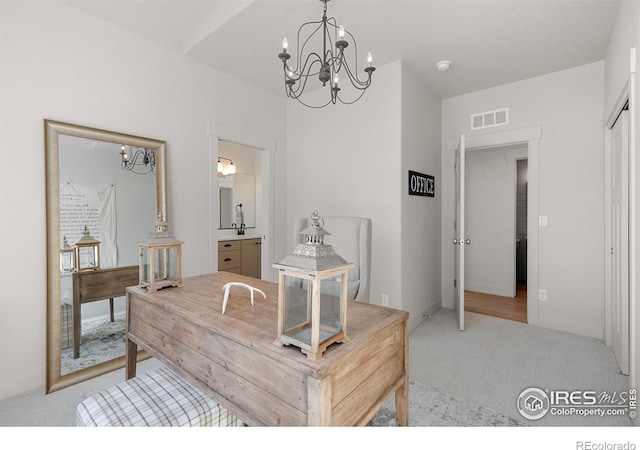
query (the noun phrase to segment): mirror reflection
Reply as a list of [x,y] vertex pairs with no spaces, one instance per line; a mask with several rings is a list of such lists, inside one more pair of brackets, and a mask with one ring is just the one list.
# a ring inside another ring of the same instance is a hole
[[250,174],[236,173],[235,175],[219,176],[220,190],[220,229],[235,228],[255,228],[255,176]]
[[[147,157],[147,165],[140,159],[135,166],[128,164],[135,161],[135,153],[153,155],[153,150],[123,148],[119,144],[65,135],[59,137],[60,203],[60,232],[63,241],[77,250],[77,257],[75,270],[61,272],[61,374],[65,374],[124,355],[124,334],[125,300],[123,295],[98,299],[100,295],[85,284],[89,278],[98,283],[116,282],[115,272],[106,269],[131,266],[127,279],[137,285],[138,255],[137,242],[150,231],[156,207],[155,202],[144,201],[155,197],[154,158]],[[106,271],[108,279],[102,279],[93,274],[82,274],[87,271]],[[121,286],[121,292],[113,291],[113,295],[122,294],[126,286]],[[91,240],[97,243],[94,252]],[[89,242],[88,248],[83,240]]]
[[220,141],[219,146],[218,171],[219,187],[219,213],[220,220],[219,229],[235,229],[240,230],[240,235],[245,228],[256,228],[256,173],[260,173],[261,156],[259,150],[242,145],[228,142]]
[[161,141],[63,123],[45,120],[47,184],[48,311],[47,324],[47,393],[124,366],[124,328],[126,287],[138,284],[138,244],[152,229],[159,211],[166,215],[165,160],[166,144]]

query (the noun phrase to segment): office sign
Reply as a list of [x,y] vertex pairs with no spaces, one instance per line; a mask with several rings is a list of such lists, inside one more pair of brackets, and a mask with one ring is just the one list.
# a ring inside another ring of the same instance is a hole
[[435,179],[433,176],[420,173],[409,170],[408,175],[408,191],[409,195],[417,195],[422,196],[435,197]]

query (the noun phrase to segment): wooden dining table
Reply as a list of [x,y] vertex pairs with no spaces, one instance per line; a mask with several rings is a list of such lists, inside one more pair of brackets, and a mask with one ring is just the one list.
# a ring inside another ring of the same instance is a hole
[[[149,293],[145,288],[127,287],[126,379],[135,377],[138,348],[143,349],[206,393],[250,426],[365,426],[391,396],[395,396],[396,424],[405,427],[408,423],[408,313],[400,310],[349,300],[347,308],[347,328],[348,342],[331,344],[318,361],[310,361],[296,346],[278,346],[274,344],[277,336],[277,284],[228,272],[218,272],[185,278],[183,287],[172,287]],[[266,293],[266,299],[256,293],[252,306],[249,291],[240,287],[232,287],[225,313],[222,315],[223,287],[227,282],[243,282]]]

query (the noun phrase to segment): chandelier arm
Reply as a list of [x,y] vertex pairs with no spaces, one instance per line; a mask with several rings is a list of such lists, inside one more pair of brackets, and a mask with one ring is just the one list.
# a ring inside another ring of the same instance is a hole
[[[155,171],[155,151],[151,149],[148,149],[140,147],[131,147],[135,152],[133,157],[130,161],[122,159],[122,168],[130,171],[136,174],[144,175]],[[134,170],[136,166],[141,166],[148,167],[148,170],[142,172]],[[138,163],[138,160],[141,156],[143,159],[143,163]],[[146,163],[144,163],[144,159],[148,159]]]
[[371,77],[370,72],[366,80],[360,80],[358,76],[352,72],[349,66],[347,61],[345,59],[343,65],[351,83],[353,87],[360,90],[364,90],[368,88],[371,82]]
[[361,89],[360,93],[354,100],[350,101],[344,101],[340,96],[336,96],[339,101],[343,104],[348,105],[352,104],[358,101],[363,95],[365,91]]
[[[296,47],[296,57],[299,64],[302,59],[302,56],[305,48],[310,39],[323,27],[323,21],[316,21],[314,22],[308,22],[304,24],[299,28],[297,36]],[[303,43],[301,47],[300,43],[300,36],[302,31],[304,27],[308,25],[312,25],[313,24],[319,24],[308,36]]]
[[[320,69],[322,68],[322,59],[320,55],[314,52],[309,54],[305,60],[305,62],[299,73],[297,74],[299,78],[305,77],[306,78],[318,75],[321,70],[316,71],[318,72],[312,72],[311,70],[315,63],[320,63]],[[309,69],[306,68],[308,64]],[[312,61],[312,57],[315,57]]]
[[332,101],[331,99],[325,103],[321,105],[314,106],[306,103],[301,100],[300,97],[295,97],[296,100],[303,105],[309,108],[315,109],[319,109],[329,105]]
[[[306,58],[304,66],[300,69],[296,71],[293,70],[284,63],[283,67],[285,78],[285,82],[289,79],[297,81],[304,77],[314,76],[319,74],[319,72],[311,72],[311,67],[317,62],[321,62],[321,57],[315,53],[311,53]],[[313,60],[309,66],[309,70],[306,69],[307,65],[309,61],[312,56],[315,56],[315,60]],[[289,70],[296,76],[289,76],[288,71]]]
[[[299,74],[298,78],[293,81],[301,81],[295,89],[290,83],[288,86],[287,94],[289,97],[293,97],[297,98],[297,96],[301,95],[304,89],[309,78],[312,74],[306,74],[308,75],[303,74]],[[315,63],[321,63],[319,57],[317,59],[313,60],[309,66],[309,72]],[[293,79],[293,78],[286,76],[290,79]],[[305,61],[305,68],[307,64]]]

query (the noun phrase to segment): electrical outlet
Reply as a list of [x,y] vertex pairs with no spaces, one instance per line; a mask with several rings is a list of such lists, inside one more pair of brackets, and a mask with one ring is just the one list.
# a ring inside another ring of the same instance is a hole
[[539,301],[547,301],[548,296],[547,295],[547,290],[540,289],[539,292]]
[[382,306],[389,306],[389,296],[386,294],[382,294],[381,300]]

